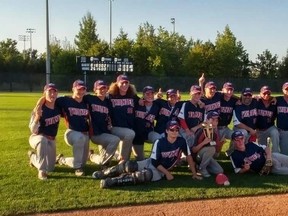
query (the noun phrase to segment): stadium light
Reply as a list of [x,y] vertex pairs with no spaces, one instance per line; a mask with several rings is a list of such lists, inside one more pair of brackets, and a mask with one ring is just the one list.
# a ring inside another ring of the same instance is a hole
[[173,26],[173,34],[175,34],[175,18],[171,18],[171,22]]
[[27,28],[26,30],[27,31],[25,32],[30,34],[30,58],[32,58],[32,33],[35,33],[36,32],[35,29],[31,28]]

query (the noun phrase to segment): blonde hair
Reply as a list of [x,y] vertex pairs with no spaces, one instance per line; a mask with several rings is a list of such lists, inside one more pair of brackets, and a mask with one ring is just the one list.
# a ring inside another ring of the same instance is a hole
[[[118,96],[120,95],[119,88],[117,84],[117,82],[112,82],[109,87],[108,93],[113,96]],[[129,97],[133,97],[138,94],[137,93],[135,85],[131,84],[129,84],[129,87],[126,93],[126,96]]]

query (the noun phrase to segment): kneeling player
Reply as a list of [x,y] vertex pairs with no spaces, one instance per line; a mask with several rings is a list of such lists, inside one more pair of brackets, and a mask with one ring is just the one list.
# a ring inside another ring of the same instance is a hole
[[201,180],[203,178],[197,175],[194,162],[191,156],[191,153],[184,138],[178,137],[179,133],[179,124],[175,121],[168,121],[166,128],[166,136],[155,141],[150,158],[140,161],[135,162],[133,161],[129,161],[101,171],[97,171],[92,174],[93,177],[97,179],[102,179],[100,183],[100,188],[106,188],[118,185],[125,185],[142,183],[152,181],[157,181],[161,179],[165,176],[167,180],[173,180],[174,178],[170,171],[177,163],[180,157],[182,152],[187,156],[187,161],[191,170],[193,179]]

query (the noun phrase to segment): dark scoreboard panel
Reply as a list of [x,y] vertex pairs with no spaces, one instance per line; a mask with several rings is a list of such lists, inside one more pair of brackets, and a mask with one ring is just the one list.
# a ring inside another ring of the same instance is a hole
[[126,58],[112,58],[100,57],[102,58],[97,57],[81,56],[77,56],[76,59],[77,66],[79,70],[84,71],[114,72],[133,72],[133,63],[128,60],[130,59]]

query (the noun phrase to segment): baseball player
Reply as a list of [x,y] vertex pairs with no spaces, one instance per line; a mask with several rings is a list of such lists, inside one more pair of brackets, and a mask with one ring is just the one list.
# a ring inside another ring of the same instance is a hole
[[83,98],[86,93],[86,89],[85,83],[81,80],[77,80],[73,83],[72,90],[72,96],[65,96],[57,98],[56,103],[62,109],[66,124],[67,128],[64,135],[64,139],[67,145],[71,146],[73,150],[73,157],[69,157],[65,158],[61,153],[57,157],[56,162],[62,165],[66,165],[75,169],[75,176],[82,176],[86,174],[83,169],[86,163],[88,158],[89,148],[89,112],[87,104],[83,100]]
[[[230,157],[235,173],[245,173],[251,171],[261,174],[261,172],[264,166],[272,166],[271,173],[283,175],[288,175],[288,156],[286,155],[274,152],[271,152],[271,148],[263,145],[259,145],[253,142],[249,142],[245,145],[245,135],[240,131],[235,131],[232,135],[232,139],[234,147],[234,151]],[[270,173],[265,173],[268,174]]]
[[154,121],[156,114],[157,116],[158,107],[155,105],[154,100],[154,88],[150,86],[145,86],[143,89],[143,95],[144,105],[137,105],[135,109],[135,123],[134,125],[135,137],[133,141],[133,145],[132,147],[133,153],[137,161],[143,160],[145,159],[144,152],[144,143],[148,138],[148,133],[152,131],[154,126]]
[[110,111],[111,109],[109,101],[106,97],[108,90],[108,85],[102,80],[97,80],[94,84],[94,88],[93,88],[95,95],[88,94],[84,96],[83,100],[88,104],[90,116],[90,138],[93,143],[98,145],[99,154],[95,154],[93,150],[90,150],[89,159],[93,162],[101,166],[106,165],[109,163],[115,153],[120,141],[120,138],[112,134],[111,133],[112,123],[111,125]]
[[155,119],[156,120],[156,124],[154,128],[154,131],[151,131],[148,135],[148,140],[153,143],[158,139],[165,136],[166,125],[168,121],[178,119],[178,115],[180,111],[181,107],[183,103],[182,101],[179,101],[180,96],[178,91],[174,89],[168,89],[166,93],[166,98],[167,100],[162,99],[158,99],[153,102],[158,106],[158,113]]
[[135,134],[134,130],[133,130],[135,118],[135,107],[139,102],[139,98],[136,92],[135,86],[131,84],[127,76],[125,75],[119,75],[116,82],[111,84],[109,88],[109,100],[111,104],[112,109],[111,110],[111,115],[112,125],[111,134],[118,136],[121,140],[120,145],[120,162],[124,162],[130,159],[132,149],[132,145]]
[[218,112],[214,111],[207,112],[207,118],[204,126],[196,132],[195,137],[194,145],[192,146],[192,150],[195,160],[198,165],[199,172],[201,173],[203,177],[210,177],[210,174],[216,174],[223,173],[223,170],[219,163],[213,158],[216,152],[218,152],[220,148],[219,136],[217,130],[219,116]]
[[58,93],[56,86],[52,83],[45,85],[44,90],[44,94],[45,100],[44,104],[37,104],[32,113],[29,125],[30,130],[32,134],[29,139],[30,146],[36,151],[36,153],[30,150],[28,152],[29,159],[30,161],[30,165],[38,169],[38,178],[41,180],[46,180],[49,172],[53,171],[55,166],[56,156],[56,150],[55,137],[56,137],[60,120],[61,111],[55,104]]
[[258,101],[257,112],[257,119],[256,123],[257,131],[257,135],[258,143],[261,143],[261,145],[267,145],[267,140],[268,136],[271,140],[272,144],[272,152],[278,152],[280,151],[279,146],[279,134],[278,130],[275,125],[275,121],[277,113],[277,109],[276,104],[271,102],[272,98],[271,93],[271,89],[267,86],[263,86],[260,90],[260,97]]
[[217,89],[216,84],[212,81],[210,81],[205,84],[204,93],[203,98],[202,96],[201,100],[205,105],[205,112],[207,113],[210,111],[215,111],[219,113],[220,113],[221,103],[220,103],[222,95],[221,93],[217,91]]
[[190,89],[190,95],[191,97],[190,101],[183,103],[179,114],[178,115],[178,119],[179,117],[181,127],[180,131],[180,135],[185,138],[188,145],[190,148],[194,144],[194,140],[196,131],[202,127],[201,123],[204,121],[204,115],[205,111],[204,107],[200,106],[199,103],[201,96],[201,87],[197,85],[192,85]]
[[280,152],[283,154],[288,155],[288,123],[287,125],[288,119],[288,82],[285,82],[282,87],[283,96],[280,96],[276,97],[277,101],[276,105],[277,107],[277,127],[279,131],[280,137],[279,145],[280,147]]
[[[102,179],[100,182],[100,188],[106,188],[119,185],[135,184],[150,181],[158,181],[164,177],[168,180],[173,180],[174,176],[172,175],[171,170],[177,163],[183,151],[186,156],[187,154],[187,159],[190,169],[192,173],[192,178],[195,179],[202,180],[201,176],[197,175],[194,162],[191,156],[190,150],[183,138],[178,136],[180,125],[175,121],[169,121],[166,125],[166,131],[167,135],[161,138],[154,143],[152,151],[150,158],[142,161],[134,162],[130,161],[126,162],[124,167],[121,164],[103,171],[98,171],[94,172],[92,176],[98,179]],[[120,173],[125,173],[118,177],[112,177],[122,174]]]

